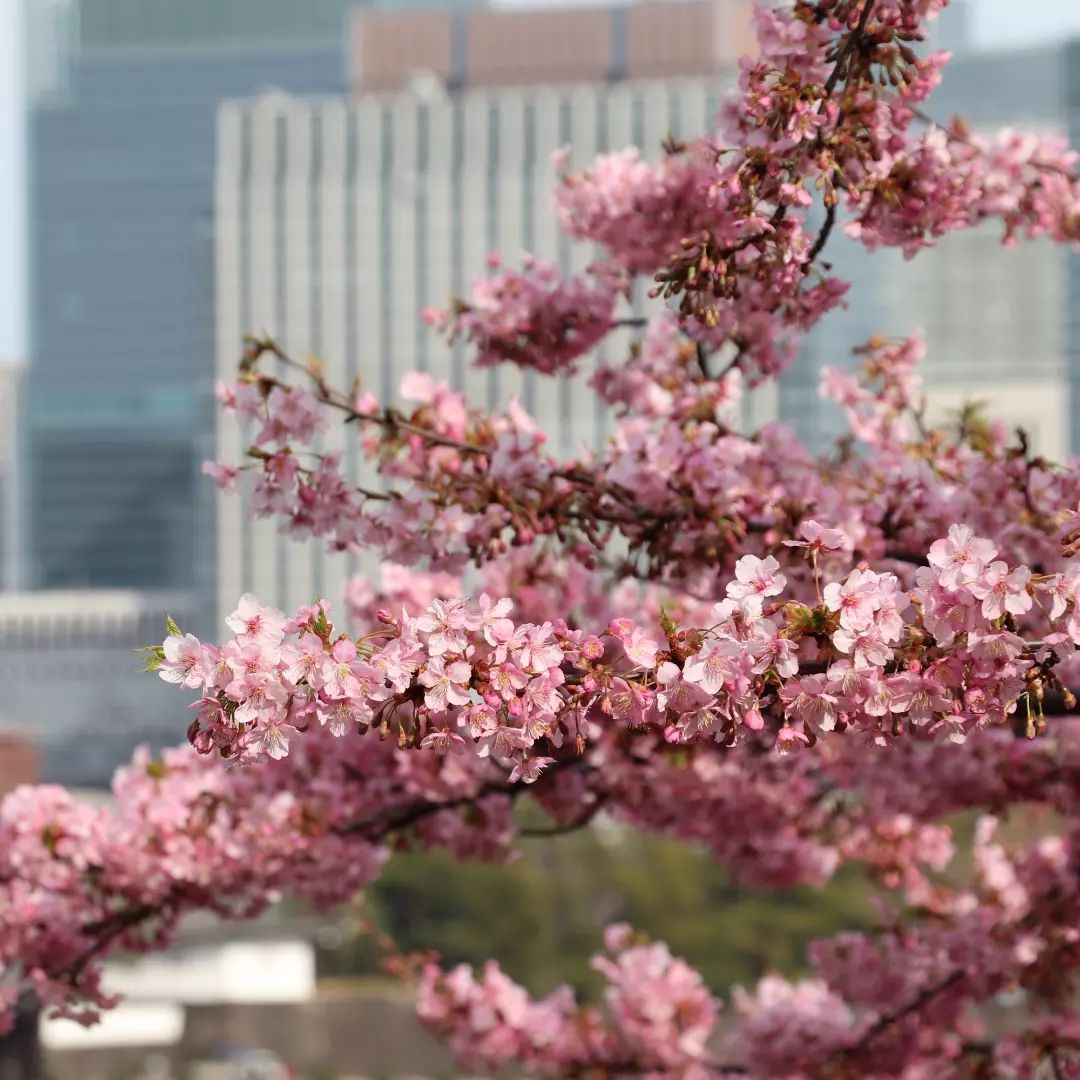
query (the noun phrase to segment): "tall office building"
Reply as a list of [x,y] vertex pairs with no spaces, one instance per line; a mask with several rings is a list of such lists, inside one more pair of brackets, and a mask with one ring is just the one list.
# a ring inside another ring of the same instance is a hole
[[0,713],[0,737],[12,734],[28,739],[40,759],[41,780],[84,787],[106,785],[116,766],[129,760],[135,747],[144,742],[154,748],[182,743],[189,718],[185,700],[155,675],[140,672],[142,658],[133,650],[160,641],[166,610],[184,627],[190,626],[195,616],[189,593],[118,590],[56,590],[39,592],[0,594],[0,677],[6,690]]
[[[355,72],[371,74],[371,57],[379,57],[378,86],[402,87],[418,54],[394,45],[407,38],[424,42],[424,66],[436,79],[403,90],[342,99],[286,100],[271,97],[225,104],[219,114],[217,195],[215,205],[218,367],[222,378],[235,376],[238,338],[246,328],[266,329],[298,356],[311,351],[324,359],[331,382],[346,386],[357,375],[380,396],[394,397],[402,373],[416,367],[449,379],[480,404],[497,405],[517,393],[564,454],[599,443],[608,417],[583,381],[540,378],[509,368],[478,372],[467,365],[468,348],[448,346],[420,320],[420,310],[465,293],[493,250],[512,260],[528,250],[571,271],[584,267],[592,252],[560,236],[554,218],[552,153],[568,143],[583,165],[599,153],[636,144],[657,150],[667,134],[688,135],[706,130],[738,53],[745,51],[748,5],[737,0],[684,0],[616,8],[521,14],[481,12],[459,23],[455,40],[442,17],[362,18],[353,43]],[[219,503],[219,617],[248,589],[289,608],[320,595],[339,599],[343,580],[359,563],[283,537],[274,521],[254,521],[236,496],[225,495]],[[553,54],[529,43],[575,39],[587,33],[599,47],[557,56],[564,82],[548,82]],[[220,454],[234,461],[242,451],[242,435],[228,416],[219,422]],[[631,344],[629,332],[611,338],[607,353],[616,358]],[[359,469],[354,447],[346,443],[350,468]],[[634,78],[606,81],[613,67]],[[677,77],[680,56],[693,77]],[[443,78],[465,88],[446,92]]]
[[22,552],[23,505],[19,437],[20,403],[25,372],[25,366],[17,362],[0,360],[0,589],[9,590],[16,587],[20,574],[19,560]]
[[[569,142],[582,163],[604,150],[639,143],[656,147],[669,132],[699,131],[715,108],[718,83],[700,78],[611,85],[578,84],[520,89],[472,89],[434,100],[417,94],[297,101],[269,98],[226,104],[219,113],[219,154],[216,211],[217,351],[220,378],[235,378],[239,337],[247,327],[269,332],[293,355],[318,354],[333,385],[348,386],[356,376],[382,399],[394,400],[402,374],[411,369],[427,370],[463,389],[475,404],[497,406],[518,394],[562,454],[597,444],[605,434],[606,413],[581,378],[541,378],[509,366],[480,371],[468,364],[469,348],[450,346],[419,319],[422,309],[465,294],[493,250],[512,260],[528,250],[570,271],[582,269],[591,252],[560,237],[554,218],[552,153]],[[284,537],[276,520],[255,521],[237,496],[226,493],[218,501],[219,619],[246,590],[291,609],[319,594],[338,602],[344,577],[358,567],[357,561],[326,553],[320,544]],[[219,453],[226,462],[241,459],[244,436],[230,416],[219,418]],[[609,340],[608,354],[618,357],[630,341],[622,332]],[[359,470],[354,437],[342,442],[350,469]],[[356,430],[339,427],[326,437],[327,446]]]
[[26,584],[36,587],[193,587],[213,554],[202,545],[212,532],[200,510],[199,465],[211,450],[205,436],[211,415],[213,259],[211,234],[214,114],[219,99],[274,89],[282,93],[340,92],[345,86],[345,25],[348,12],[362,0],[36,0],[30,30],[35,69],[29,124],[31,183],[31,364],[26,410],[30,537]]

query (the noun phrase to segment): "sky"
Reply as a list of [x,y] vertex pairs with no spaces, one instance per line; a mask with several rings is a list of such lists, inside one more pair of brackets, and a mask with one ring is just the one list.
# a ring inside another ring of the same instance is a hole
[[[25,295],[25,145],[21,85],[23,80],[21,13],[22,0],[0,0],[0,362],[23,358],[26,352]],[[977,43],[988,48],[1029,43],[1080,32],[1080,0],[969,0]],[[564,6],[576,0],[500,0],[501,6]]]

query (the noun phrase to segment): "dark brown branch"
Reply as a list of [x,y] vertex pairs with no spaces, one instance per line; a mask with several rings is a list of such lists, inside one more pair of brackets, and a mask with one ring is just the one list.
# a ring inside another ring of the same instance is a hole
[[894,1025],[919,1010],[939,995],[954,986],[964,977],[965,972],[961,969],[956,969],[941,981],[925,988],[907,1003],[890,1012],[883,1013],[860,1038],[856,1043],[842,1052],[838,1057],[845,1058],[856,1056],[866,1050],[877,1038]]
[[699,340],[695,346],[696,358],[698,367],[703,377],[707,379],[711,378],[709,371],[707,354],[703,344]]
[[400,807],[394,807],[335,827],[332,831],[339,835],[367,834],[369,839],[380,839],[392,832],[403,829],[437,813],[462,807],[492,796],[503,795],[515,798],[522,793],[526,785],[519,782],[514,784],[504,781],[488,781],[472,793],[445,800],[418,800]]
[[[522,781],[492,780],[486,782],[473,792],[445,800],[433,800],[421,799],[401,807],[396,807],[335,827],[333,833],[340,835],[368,834],[368,839],[378,840],[393,832],[406,828],[435,814],[473,804],[483,799],[500,795],[515,799],[535,786]],[[570,770],[592,771],[593,766],[587,765],[583,758],[574,757],[555,762],[543,775],[547,777],[559,771]]]
[[565,835],[576,831],[588,825],[602,809],[606,799],[601,795],[595,803],[586,808],[583,812],[570,821],[543,828],[522,828],[517,831],[519,836],[529,838],[541,838]]
[[[270,338],[252,339],[251,349],[257,353],[268,352],[284,365],[304,373],[312,380],[318,391],[317,398],[321,403],[345,413],[347,417],[346,423],[361,421],[373,422],[390,430],[402,430],[421,436],[433,444],[469,453],[490,455],[490,448],[448,437],[410,422],[393,408],[388,408],[381,414],[377,412],[368,414],[358,412],[344,396],[335,396],[317,372],[293,359]],[[269,386],[287,389],[289,385],[260,371],[257,378]],[[248,363],[248,369],[255,362],[252,358]]]
[[884,553],[884,558],[893,561],[907,563],[916,566],[924,566],[929,565],[925,553],[897,548],[887,548]]
[[1064,1076],[1057,1055],[1056,1050],[1052,1048],[1048,1052],[1048,1056],[1051,1066],[1054,1080],[1064,1080]]
[[808,253],[804,265],[808,269],[820,254],[826,245],[836,222],[837,212],[836,203],[830,201],[826,207],[825,220],[814,243]]
[[[592,1078],[596,1080],[600,1078],[615,1080],[619,1077],[632,1077],[644,1074],[663,1074],[669,1071],[668,1067],[654,1061],[650,1063],[634,1062],[603,1062],[589,1061],[570,1067],[565,1076],[569,1078]],[[704,1074],[722,1077],[733,1075],[747,1075],[749,1071],[745,1065],[723,1063],[706,1060],[700,1060],[695,1063]]]
[[81,927],[82,934],[96,938],[66,969],[67,976],[71,984],[75,982],[87,964],[107,948],[125,932],[165,909],[165,905],[157,907],[146,904],[141,904],[134,907],[122,910],[94,922],[86,924]]

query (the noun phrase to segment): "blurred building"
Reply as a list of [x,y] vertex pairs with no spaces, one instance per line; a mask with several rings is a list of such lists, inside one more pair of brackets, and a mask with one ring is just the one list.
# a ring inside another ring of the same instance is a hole
[[22,533],[24,516],[19,438],[20,402],[25,373],[24,365],[15,362],[0,360],[0,588],[7,590],[17,587],[20,576],[19,562],[23,549]]
[[54,588],[200,588],[213,573],[212,490],[200,477],[200,462],[212,453],[212,215],[214,114],[219,99],[275,88],[283,94],[342,91],[345,87],[345,19],[358,0],[34,0],[29,19],[32,95],[29,120],[31,294],[29,375],[25,417],[29,531],[23,586]]
[[684,76],[734,67],[741,56],[755,51],[749,0],[640,0],[612,5],[583,4],[552,9],[523,7],[509,10],[459,7],[411,12],[357,8],[350,21],[349,77],[353,92],[400,90],[414,71],[427,71],[448,87],[593,82]]
[[[236,341],[247,328],[269,331],[293,354],[319,354],[333,383],[347,386],[357,376],[380,396],[393,397],[403,372],[416,368],[447,376],[476,402],[492,405],[518,394],[564,454],[599,443],[606,431],[607,416],[583,380],[551,380],[508,368],[476,372],[467,363],[467,349],[449,347],[419,319],[423,308],[465,293],[493,250],[512,260],[529,250],[571,272],[590,261],[588,248],[568,243],[557,230],[551,196],[554,150],[571,143],[577,162],[634,144],[656,149],[667,134],[690,135],[706,130],[737,55],[746,50],[749,5],[739,0],[681,0],[585,10],[397,15],[365,12],[353,18],[353,84],[405,90],[303,101],[270,96],[227,104],[219,111],[215,273],[218,371],[226,379],[236,371]],[[327,555],[320,545],[287,540],[272,521],[255,521],[236,496],[223,496],[218,511],[218,617],[248,589],[290,608],[320,595],[339,598],[343,579],[358,568],[357,560]],[[237,460],[243,437],[228,416],[219,419],[218,443],[223,460]],[[588,34],[597,49],[564,50],[561,45]],[[617,356],[631,344],[628,333],[612,339],[607,349]],[[354,446],[346,445],[348,466],[359,469]],[[637,77],[605,82],[612,71]],[[417,56],[430,77],[416,78]],[[622,42],[607,53],[598,45]]]
[[[1021,241],[1011,249],[1002,248],[1002,226],[992,222],[978,229],[951,235],[910,262],[891,249],[870,253],[835,230],[826,255],[838,276],[852,283],[848,310],[831,314],[812,335],[801,356],[780,381],[778,412],[810,443],[821,447],[845,428],[839,411],[817,394],[821,366],[853,367],[850,349],[875,333],[902,337],[920,329],[926,333],[928,356],[923,370],[931,410],[941,417],[973,400],[987,403],[988,413],[1029,429],[1036,449],[1058,460],[1080,447],[1080,429],[1071,387],[1077,363],[1075,299],[1077,256],[1048,241]],[[945,70],[943,80],[926,108],[942,122],[960,113],[978,130],[989,134],[1004,126],[1044,132],[1066,132],[1076,107],[1067,96],[1080,82],[1080,53],[1071,45],[992,53],[962,52]]]
[[[465,292],[490,251],[538,253],[569,271],[582,267],[591,253],[559,236],[551,206],[552,151],[571,143],[576,162],[635,143],[655,154],[664,135],[693,136],[707,128],[737,56],[747,50],[748,7],[732,0],[646,0],[638,5],[558,10],[354,14],[351,24],[350,101],[258,99],[226,104],[219,113],[216,210],[217,354],[222,377],[235,370],[235,339],[246,328],[268,329],[294,354],[316,353],[339,386],[358,376],[378,394],[392,398],[402,373],[412,367],[447,375],[474,400],[492,405],[518,393],[562,453],[603,439],[606,418],[582,380],[544,380],[514,370],[472,371],[461,347],[448,348],[418,319],[421,309]],[[938,411],[958,406],[976,391],[1021,421],[1037,420],[1036,442],[1053,453],[1068,444],[1063,408],[1065,254],[1044,244],[1001,253],[991,233],[956,237],[910,266],[888,252],[871,257],[838,234],[830,253],[840,274],[856,280],[852,310],[829,319],[782,382],[750,400],[749,421],[781,416],[818,445],[838,431],[839,419],[817,397],[821,364],[847,362],[850,349],[874,332],[926,327],[932,350],[926,373]],[[333,597],[358,563],[282,537],[274,521],[253,521],[237,498],[225,496],[219,508],[219,616],[247,589],[291,607],[321,593]],[[960,48],[935,107],[945,116],[964,110],[989,127],[1012,121],[1054,127],[1059,53],[985,58],[965,51],[967,11],[961,4],[937,29],[935,45]],[[242,434],[224,417],[217,436],[223,458],[235,459],[242,451]],[[988,82],[1008,72],[1010,103],[999,108]],[[610,341],[607,353],[617,356],[630,342],[626,333]],[[1015,376],[1017,355],[1026,356],[1023,387]]]
[[176,940],[167,952],[109,960],[102,979],[107,992],[123,994],[122,1002],[89,1028],[67,1019],[42,1018],[38,1026],[45,1068],[21,1074],[28,1079],[46,1074],[52,1080],[85,1080],[89,1077],[138,1077],[142,1080],[239,1080],[284,1080],[299,1076],[371,1076],[395,1078],[454,1075],[447,1051],[417,1020],[413,995],[401,981],[387,978],[317,982],[316,944],[336,928],[322,919],[279,908],[253,921],[224,921],[205,913],[192,913],[180,923]]
[[195,618],[189,593],[94,590],[0,594],[0,682],[6,687],[0,721],[4,730],[31,739],[40,761],[41,780],[83,787],[105,786],[116,766],[130,759],[133,748],[143,742],[155,749],[182,742],[190,718],[187,708],[190,699],[152,674],[141,672],[145,660],[133,650],[162,641],[166,610],[186,629]]
[[[28,4],[30,255],[29,368],[21,415],[25,544],[19,545],[10,584],[47,593],[6,597],[0,605],[0,660],[10,688],[2,720],[31,730],[40,742],[45,779],[82,784],[102,784],[141,740],[158,745],[183,741],[187,701],[141,668],[131,649],[161,640],[163,608],[185,612],[184,627],[205,633],[215,585],[214,486],[201,476],[201,462],[213,454],[213,226],[214,114],[220,99],[275,88],[279,94],[345,91],[345,17],[361,0],[34,0]],[[376,0],[408,8],[411,0]]]

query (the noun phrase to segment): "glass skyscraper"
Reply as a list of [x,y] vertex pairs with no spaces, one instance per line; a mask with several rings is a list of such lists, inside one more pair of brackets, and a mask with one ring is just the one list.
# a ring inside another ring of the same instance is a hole
[[211,494],[199,476],[201,461],[210,455],[213,297],[212,218],[215,110],[219,100],[276,89],[286,94],[340,92],[345,86],[345,20],[359,0],[34,0],[31,22],[32,92],[29,122],[31,209],[30,364],[24,425],[28,531],[26,587],[199,588],[201,567],[212,564]]

